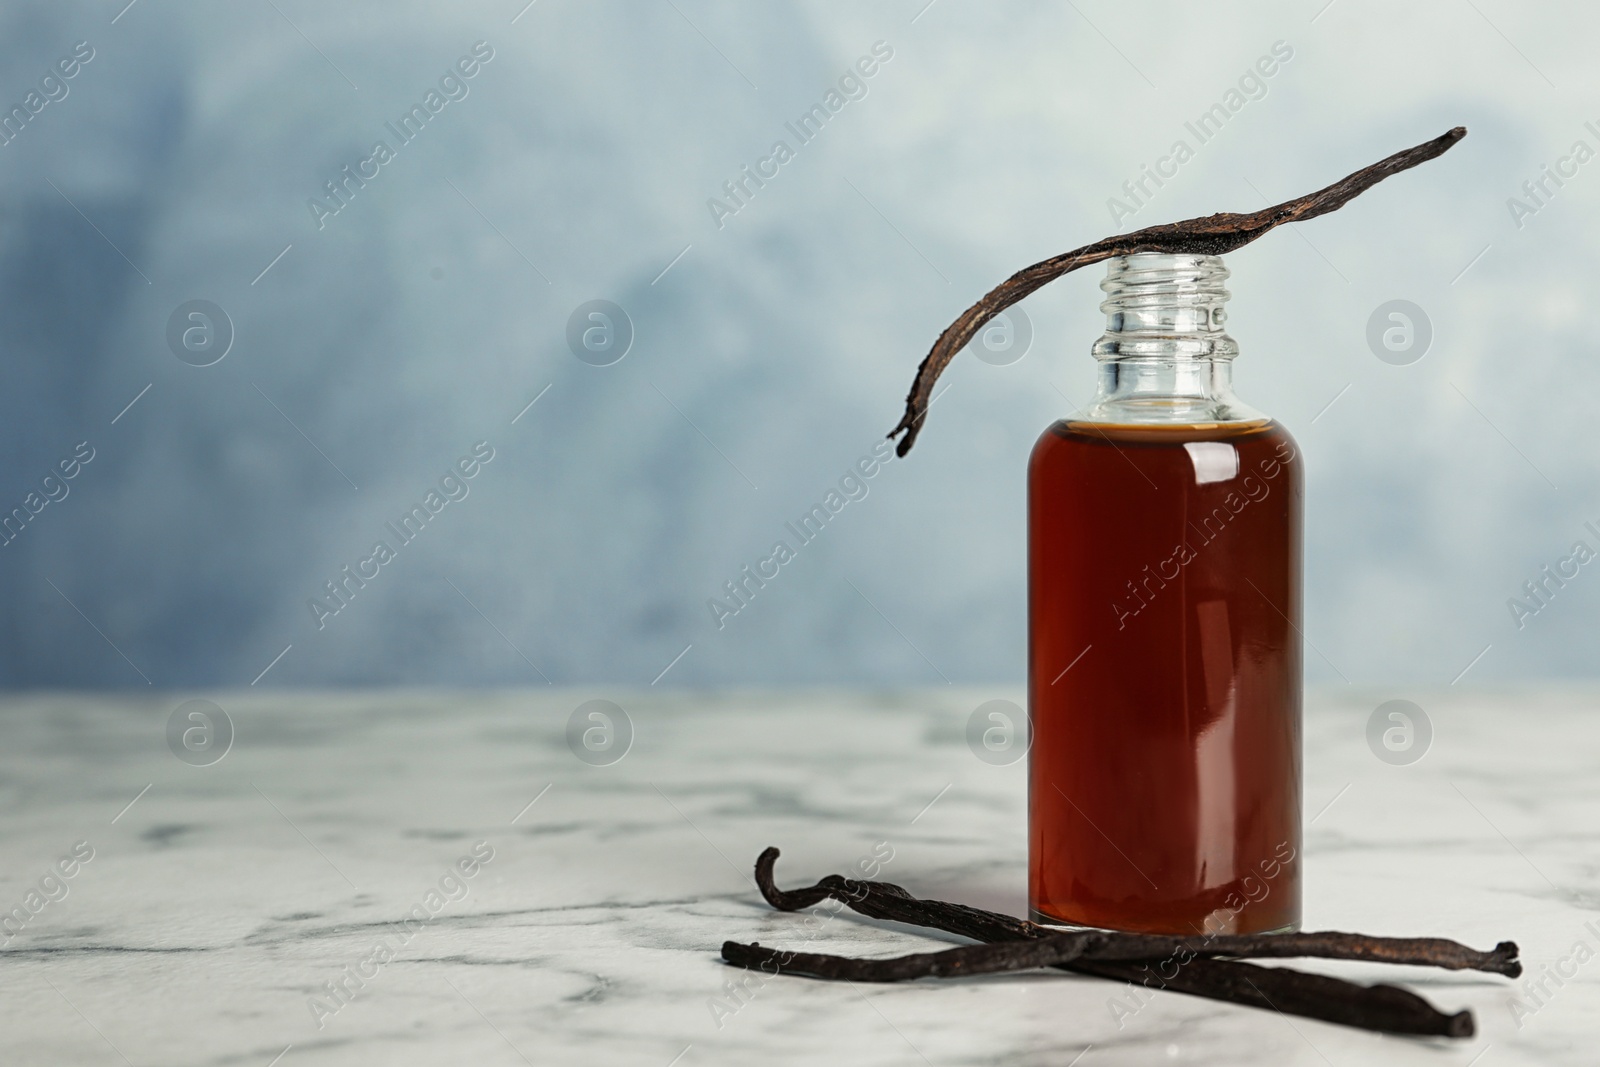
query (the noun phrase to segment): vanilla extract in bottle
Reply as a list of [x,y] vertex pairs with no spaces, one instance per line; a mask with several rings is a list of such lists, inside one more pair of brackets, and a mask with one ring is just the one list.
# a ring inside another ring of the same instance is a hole
[[1300,921],[1302,468],[1295,441],[1280,424],[1244,406],[1232,393],[1231,376],[1237,345],[1223,330],[1227,269],[1216,255],[1139,253],[1110,259],[1104,283],[1107,331],[1092,350],[1099,361],[1098,394],[1084,412],[1048,427],[1033,450],[1028,473],[1029,679],[1032,744],[1029,774],[1030,903],[1034,919],[1044,922],[1168,934],[1254,933],[1297,929]]

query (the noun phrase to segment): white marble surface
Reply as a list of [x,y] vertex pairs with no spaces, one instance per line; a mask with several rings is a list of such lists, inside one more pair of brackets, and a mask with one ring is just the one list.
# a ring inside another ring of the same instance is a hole
[[[4,701],[0,774],[0,910],[9,911],[81,840],[94,854],[0,951],[0,1060],[7,1064],[259,1065],[396,1064],[1044,1064],[1595,1064],[1600,959],[1591,960],[1519,1025],[1511,1010],[1522,985],[1489,976],[1404,970],[1404,980],[1446,1009],[1473,1008],[1480,1036],[1468,1042],[1387,1038],[1166,993],[1119,1027],[1108,1006],[1111,984],[1055,973],[868,988],[783,978],[768,983],[719,1026],[710,1005],[733,974],[716,956],[724,938],[793,945],[805,939],[800,917],[770,911],[746,874],[761,846],[779,844],[781,885],[843,869],[884,841],[895,853],[882,876],[922,893],[1020,914],[1025,906],[1024,768],[985,766],[964,745],[966,714],[1001,691],[691,695],[545,691],[525,694],[205,694],[229,711],[238,732],[232,752],[212,767],[187,767],[166,749],[165,719],[183,696],[132,700],[50,694]],[[1600,692],[1544,690],[1487,694],[1329,693],[1311,699],[1307,728],[1306,927],[1452,936],[1481,947],[1514,937],[1535,974],[1582,942],[1600,950]],[[614,766],[587,767],[566,748],[567,715],[589,697],[617,699],[636,724],[634,748]],[[1413,766],[1385,766],[1366,747],[1367,715],[1390,696],[1414,698],[1433,718],[1433,748]],[[846,916],[827,922],[811,943],[847,953],[891,953],[937,942]],[[481,840],[494,857],[403,944],[396,925]],[[311,1000],[387,939],[395,955],[320,1028]],[[1373,966],[1317,964],[1360,979],[1396,974]]]

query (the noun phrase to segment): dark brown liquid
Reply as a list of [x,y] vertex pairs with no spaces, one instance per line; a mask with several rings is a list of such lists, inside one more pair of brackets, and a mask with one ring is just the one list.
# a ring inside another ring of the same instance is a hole
[[1044,433],[1033,450],[1029,474],[1030,686],[1030,899],[1038,916],[1069,923],[1150,933],[1260,932],[1296,926],[1300,919],[1301,557],[1302,472],[1293,438],[1273,421],[1238,424],[1132,427],[1059,422]]

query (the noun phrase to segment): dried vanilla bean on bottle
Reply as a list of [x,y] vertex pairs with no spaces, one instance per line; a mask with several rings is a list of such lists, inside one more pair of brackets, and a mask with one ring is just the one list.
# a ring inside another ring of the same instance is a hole
[[1046,429],[1033,450],[1029,466],[1030,907],[1038,922],[1163,934],[1251,934],[1297,930],[1300,924],[1302,471],[1298,449],[1286,429],[1234,397],[1231,371],[1238,347],[1224,329],[1228,271],[1219,258],[1283,224],[1326,215],[1384,179],[1448,151],[1467,131],[1458,127],[1305,196],[1249,214],[1218,214],[1111,237],[1023,269],[985,296],[942,333],[919,369],[894,435],[904,456],[923,427],[935,380],[962,347],[997,313],[1066,272],[1105,261],[1107,330],[1093,350],[1099,362],[1099,390],[1087,409]]

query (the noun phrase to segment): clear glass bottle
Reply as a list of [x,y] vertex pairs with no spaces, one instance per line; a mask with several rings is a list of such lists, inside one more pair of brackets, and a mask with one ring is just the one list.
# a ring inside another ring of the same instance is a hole
[[1295,442],[1281,425],[1238,402],[1230,381],[1237,344],[1223,331],[1227,270],[1217,256],[1138,254],[1111,260],[1103,283],[1108,330],[1092,349],[1099,362],[1099,391],[1087,409],[1046,429],[1033,450],[1029,470],[1030,703],[1030,903],[1036,921],[1170,934],[1249,933],[1298,929],[1300,919],[1302,470]]

